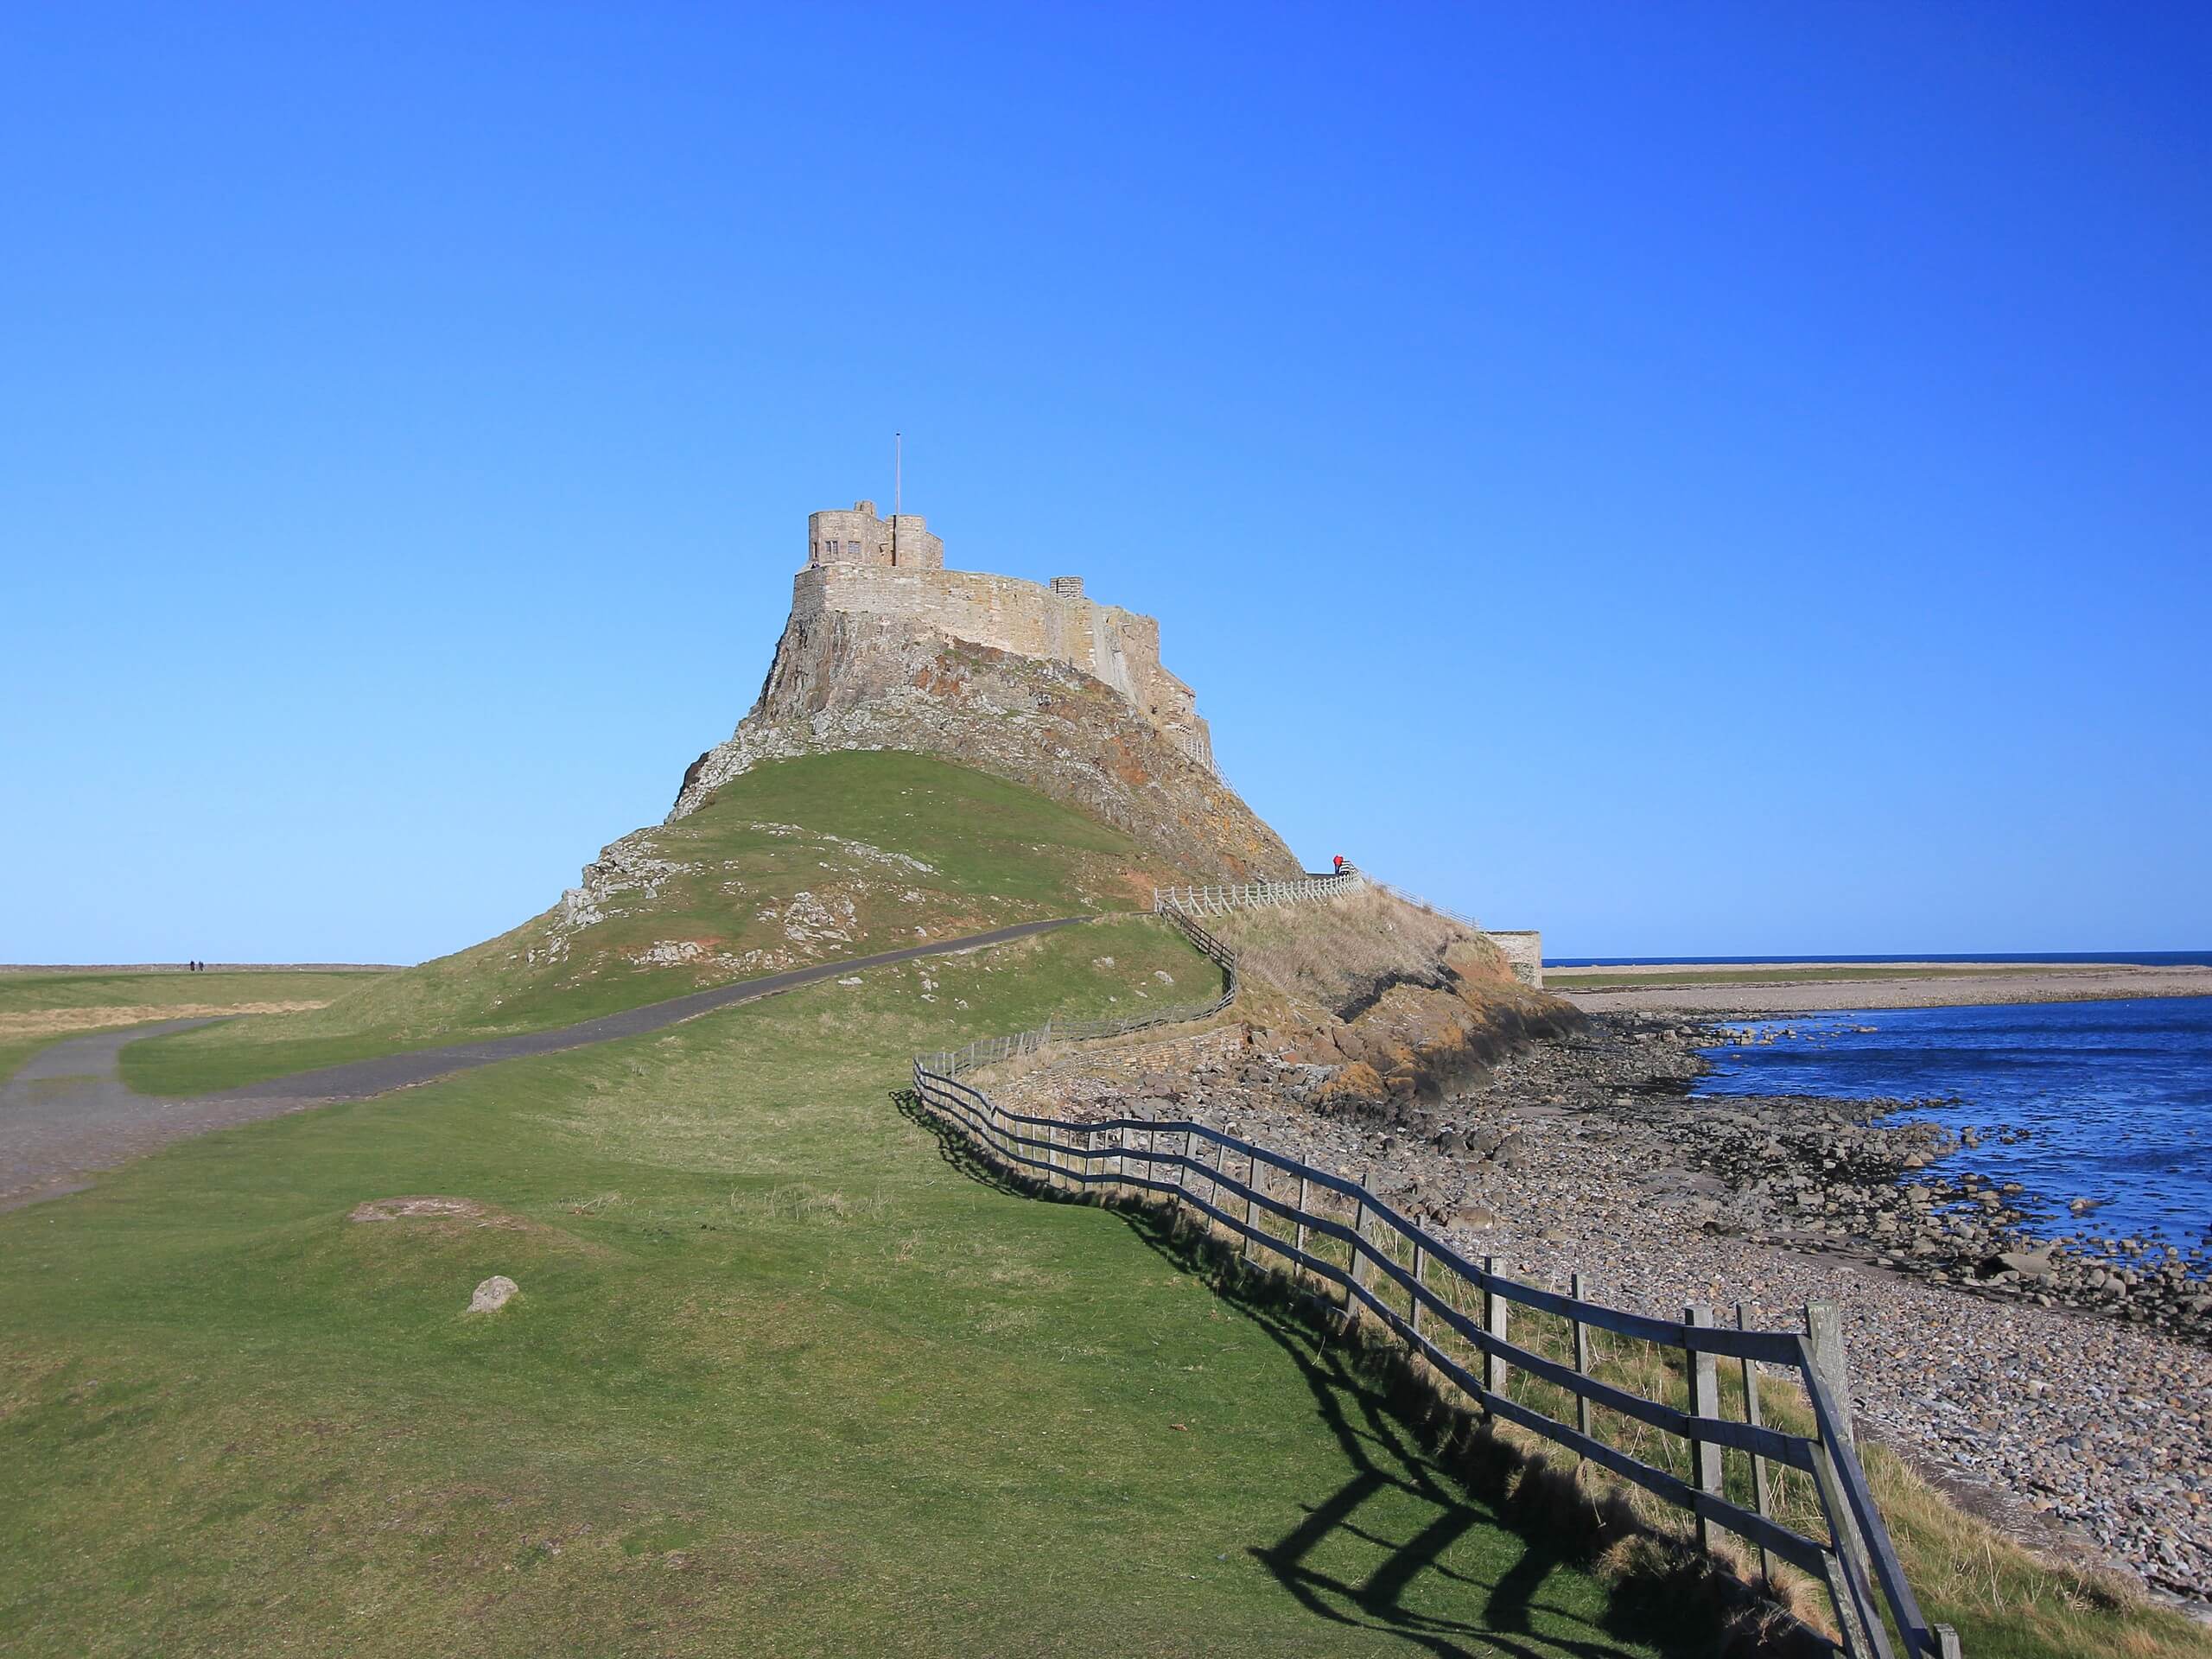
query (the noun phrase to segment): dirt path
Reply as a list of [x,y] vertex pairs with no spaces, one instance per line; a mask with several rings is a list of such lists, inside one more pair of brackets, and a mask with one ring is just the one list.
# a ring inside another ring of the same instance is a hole
[[125,1044],[209,1023],[206,1019],[176,1019],[58,1042],[35,1056],[0,1088],[0,1211],[88,1186],[92,1172],[112,1166],[181,1137],[336,1101],[364,1099],[502,1060],[575,1049],[659,1030],[724,1007],[875,967],[1011,942],[1089,918],[1077,917],[1043,920],[727,984],[560,1028],[370,1058],[297,1074],[197,1098],[166,1099],[134,1093],[118,1078],[118,1055]]

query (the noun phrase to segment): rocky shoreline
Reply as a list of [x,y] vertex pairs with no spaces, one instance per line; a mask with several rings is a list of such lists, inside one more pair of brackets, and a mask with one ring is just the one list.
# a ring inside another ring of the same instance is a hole
[[[1934,1167],[1940,1161],[1969,1165],[1983,1138],[1973,1128],[1959,1133],[1910,1114],[1954,1102],[1791,1096],[1682,1099],[1709,1065],[1700,1051],[1732,1043],[1793,1039],[1790,1028],[1751,1037],[1724,1027],[1620,1014],[1596,1023],[1588,1046],[1662,1132],[1671,1115],[1686,1160],[1725,1182],[1727,1198],[1706,1222],[1709,1230],[1738,1233],[1764,1243],[1856,1255],[1872,1264],[1987,1295],[2101,1313],[2212,1344],[2212,1256],[2158,1239],[2050,1230],[2042,1218],[2057,1210],[2085,1220],[2094,1211],[2090,1200],[2031,1193],[2018,1182],[1993,1180],[1965,1166],[1952,1173]],[[2007,1128],[1993,1139],[2007,1143],[2029,1138],[2027,1130]]]
[[1755,1322],[1787,1326],[1810,1300],[1838,1302],[1847,1321],[1857,1414],[1878,1435],[2026,1542],[2118,1567],[2164,1592],[2204,1603],[2212,1589],[2212,1306],[2202,1262],[2149,1242],[2037,1235],[2033,1198],[1975,1176],[1967,1141],[1891,1101],[1689,1096],[1722,1030],[1679,1015],[1596,1015],[1572,1036],[1532,1045],[1453,1097],[1348,1108],[1326,1090],[1332,1068],[1300,1063],[1296,1042],[1234,1026],[1121,1052],[1074,1055],[989,1088],[1004,1103],[1072,1116],[1190,1116],[1363,1179],[1378,1194],[1534,1283],[1561,1282],[1575,1269],[1605,1299],[1672,1314],[1690,1300],[1745,1305]]

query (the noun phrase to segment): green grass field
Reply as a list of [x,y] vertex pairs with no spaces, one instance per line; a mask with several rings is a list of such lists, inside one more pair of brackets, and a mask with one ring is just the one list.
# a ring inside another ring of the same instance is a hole
[[[1454,1487],[1334,1346],[1305,1326],[1213,1289],[1151,1221],[1008,1193],[976,1179],[893,1103],[911,1054],[1037,1023],[1210,995],[1218,972],[1159,922],[1123,917],[989,950],[871,970],[620,1044],[499,1065],[424,1087],[182,1141],[71,1195],[0,1219],[0,1651],[41,1655],[944,1653],[1683,1655],[1709,1651],[1712,1635],[1632,1581],[1618,1590]],[[656,939],[709,937],[733,950],[799,891],[842,891],[855,901],[850,956],[906,939],[908,904],[934,937],[1132,900],[1150,874],[1127,841],[1034,798],[940,762],[885,754],[770,767],[652,849],[688,868],[549,962],[540,921],[443,962],[359,983],[320,1014],[255,1017],[124,1051],[142,1085],[188,1090],[481,1033],[556,1025],[692,988],[696,969],[636,969],[625,954]],[[2204,1654],[2209,1644],[2171,1614],[2104,1609],[2092,1591],[2009,1552],[1877,1458],[1909,1570],[1934,1616],[1959,1624],[1976,1659]],[[469,1216],[353,1221],[365,1201],[430,1193],[469,1200]],[[474,1285],[494,1272],[519,1281],[522,1298],[488,1319],[462,1313]],[[130,986],[0,984],[22,999],[136,995]],[[237,995],[211,976],[169,976],[164,988]]]
[[[257,1018],[135,1044],[124,1051],[122,1075],[133,1088],[152,1094],[197,1094],[352,1059],[480,1037],[556,1027],[811,961],[853,957],[1045,917],[1144,908],[1165,868],[1124,836],[1030,791],[935,758],[885,752],[822,755],[764,765],[727,785],[707,808],[650,836],[649,855],[680,868],[662,876],[657,892],[621,894],[604,921],[568,935],[558,956],[548,949],[553,912],[472,949],[360,985],[325,1010]],[[836,934],[795,951],[784,927],[799,893],[826,908]],[[703,963],[639,967],[634,959],[661,942],[689,943],[713,954]]]
[[[1123,1217],[996,1192],[956,1169],[889,1099],[912,1050],[1065,1012],[1100,1013],[1197,960],[1167,930],[1128,921],[818,987],[620,1045],[504,1065],[371,1103],[328,1108],[183,1142],[69,1198],[0,1217],[0,1649],[29,1654],[610,1654],[1453,1652],[1577,1656],[1679,1651],[1616,1629],[1599,1582],[1462,1506],[1332,1351],[1215,1296]],[[430,1192],[477,1200],[490,1220],[349,1221],[362,1200]],[[463,1316],[472,1287],[501,1271],[524,1291],[499,1316]]]
[[327,1001],[365,988],[381,970],[315,971],[257,969],[203,972],[78,970],[0,973],[0,1082],[4,1082],[33,1054],[63,1038],[117,1029],[192,1012],[296,1002]]

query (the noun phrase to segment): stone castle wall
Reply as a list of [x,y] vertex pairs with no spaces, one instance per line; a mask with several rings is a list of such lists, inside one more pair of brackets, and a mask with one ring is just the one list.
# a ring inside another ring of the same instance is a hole
[[943,539],[927,531],[925,519],[918,515],[895,514],[888,519],[878,518],[873,501],[861,500],[852,509],[818,512],[809,516],[807,562],[810,566],[842,563],[909,569],[942,569],[944,562]]
[[[1157,620],[1087,599],[1078,578],[1056,578],[1050,587],[1015,578],[906,564],[903,537],[899,565],[859,562],[812,563],[795,577],[791,619],[801,623],[833,613],[878,620],[887,626],[926,630],[1019,655],[1071,665],[1110,687],[1181,752],[1211,769],[1213,765],[1208,725],[1196,712],[1193,690],[1160,664]],[[817,514],[814,520],[849,516]]]

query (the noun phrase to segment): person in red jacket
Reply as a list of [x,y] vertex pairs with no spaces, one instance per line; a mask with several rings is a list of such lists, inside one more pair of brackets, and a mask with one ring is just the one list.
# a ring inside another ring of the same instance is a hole
[[1345,861],[1343,855],[1337,855],[1333,861],[1335,874],[1341,875]]

